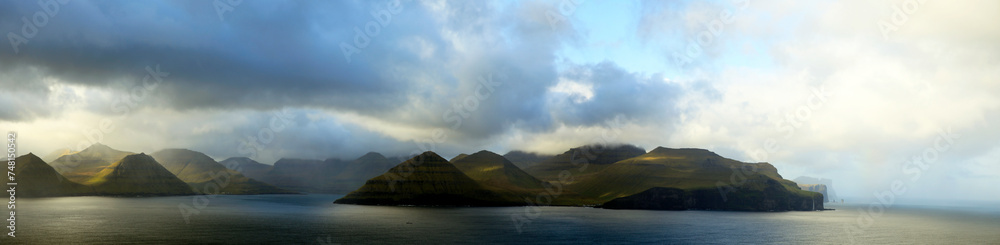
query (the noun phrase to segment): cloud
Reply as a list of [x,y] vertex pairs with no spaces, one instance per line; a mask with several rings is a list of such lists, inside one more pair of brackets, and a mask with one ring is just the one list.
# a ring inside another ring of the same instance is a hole
[[[879,27],[880,21],[891,21],[895,2],[845,1],[814,3],[791,3],[772,1],[755,1],[730,25],[725,26],[725,33],[709,49],[716,51],[700,58],[675,80],[687,85],[690,81],[706,81],[719,90],[716,97],[697,94],[680,99],[681,121],[670,141],[691,145],[722,145],[735,151],[731,156],[746,160],[762,159],[775,163],[786,177],[807,175],[859,180],[837,185],[861,196],[884,187],[893,179],[909,178],[900,171],[902,164],[913,156],[921,154],[943,130],[951,128],[963,137],[955,148],[945,153],[934,171],[950,172],[981,167],[969,163],[972,158],[986,153],[997,142],[989,138],[1000,133],[985,126],[994,121],[999,101],[993,94],[1000,92],[995,78],[1000,70],[1000,52],[995,52],[1000,31],[995,27],[997,11],[993,2],[927,3],[907,16],[908,20],[885,38]],[[695,4],[649,12],[643,24],[660,28],[699,29],[691,22],[668,17],[672,13],[710,12]],[[909,197],[941,197],[932,186],[970,185],[968,180],[941,177],[951,174],[934,172]],[[759,153],[770,139],[779,146],[764,157]],[[813,96],[822,89],[830,92],[829,99],[821,103]],[[693,39],[697,33],[684,30],[677,39]],[[714,13],[726,9],[724,4],[714,8]]]
[[[269,162],[282,157],[351,159],[369,151],[402,156],[421,149],[440,132],[443,136],[433,149],[446,156],[486,149],[502,152],[517,149],[553,153],[599,140],[609,132],[615,132],[614,143],[633,143],[650,150],[657,146],[706,148],[737,160],[773,162],[788,178],[804,175],[841,180],[844,195],[864,195],[903,175],[899,170],[905,160],[931,146],[941,130],[954,129],[963,139],[941,157],[939,168],[915,188],[914,196],[942,197],[933,186],[975,186],[993,182],[972,174],[996,168],[987,163],[995,154],[999,131],[988,126],[1000,120],[1000,45],[999,3],[993,1],[927,2],[905,13],[905,23],[892,22],[900,2],[846,1],[824,2],[750,1],[646,1],[637,8],[580,3],[576,12],[560,11],[560,1],[491,2],[447,1],[402,1],[398,11],[389,11],[390,1],[301,1],[295,2],[245,1],[221,16],[209,1],[74,1],[62,6],[28,43],[0,48],[0,127],[21,132],[24,150],[41,152],[87,144],[107,121],[115,128],[100,134],[102,142],[133,152],[179,147],[201,150],[216,158],[243,155],[241,144],[260,140],[277,112],[288,112],[290,124],[259,149],[259,160]],[[34,2],[8,1],[0,4],[0,33],[20,33],[23,18],[42,9]],[[146,89],[147,67],[169,73],[155,88]],[[701,49],[681,65],[676,58],[693,48]],[[773,139],[778,149],[759,154],[767,141]],[[345,58],[345,45],[358,49]],[[880,28],[888,21],[894,29]]]

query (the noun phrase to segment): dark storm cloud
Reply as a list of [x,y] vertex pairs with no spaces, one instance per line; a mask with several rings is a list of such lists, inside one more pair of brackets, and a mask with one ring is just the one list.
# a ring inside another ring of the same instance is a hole
[[[19,44],[17,53],[6,41],[0,56],[4,62],[3,73],[36,68],[49,75],[57,77],[66,82],[96,86],[108,86],[113,80],[142,78],[145,67],[159,65],[163,71],[171,73],[161,92],[170,106],[178,109],[239,107],[264,109],[282,106],[308,106],[333,107],[351,110],[382,109],[401,103],[399,94],[410,84],[386,77],[380,67],[375,64],[388,49],[379,47],[391,43],[392,35],[404,35],[417,31],[410,28],[421,23],[420,19],[406,19],[405,13],[397,16],[367,48],[350,63],[346,62],[338,44],[343,41],[350,42],[354,33],[352,29],[373,20],[368,11],[378,9],[375,3],[338,1],[290,2],[279,4],[266,1],[246,1],[225,14],[226,20],[221,22],[211,1],[172,2],[130,1],[74,1],[64,5],[28,43]],[[0,20],[0,30],[19,34],[23,23],[20,19],[42,9],[32,1],[12,1],[3,5],[11,7]],[[375,58],[364,59],[365,54]],[[378,100],[366,99],[377,96]]]
[[[142,105],[179,111],[202,110],[243,110],[259,112],[287,108],[355,113],[376,120],[419,129],[449,129],[449,141],[477,144],[515,128],[527,132],[548,132],[561,125],[593,125],[621,114],[632,119],[663,121],[675,111],[670,104],[678,94],[676,86],[660,82],[661,76],[647,77],[629,73],[612,63],[582,65],[567,72],[558,72],[558,51],[567,45],[579,45],[580,33],[571,21],[550,22],[548,14],[557,10],[558,2],[488,3],[464,1],[442,2],[401,1],[400,9],[376,35],[367,36],[368,47],[360,47],[346,59],[342,44],[357,46],[358,31],[365,32],[367,25],[378,22],[373,13],[384,19],[391,1],[297,1],[293,2],[245,1],[220,15],[211,1],[73,1],[66,4],[26,43],[19,44],[17,52],[5,42],[0,47],[0,74],[15,74],[33,70],[40,77],[56,78],[61,82],[113,90],[111,104],[141,83],[149,67],[169,74]],[[289,133],[306,144],[325,149],[344,148],[351,144],[330,139],[345,137],[368,137],[373,145],[392,144],[409,149],[409,143],[367,135],[344,134],[341,129],[359,130],[354,126],[333,126]],[[549,90],[562,76],[585,80],[595,85],[595,97],[584,104],[551,103]],[[4,15],[0,16],[0,32],[20,33],[23,16],[30,16],[42,8],[33,2],[5,2]],[[285,142],[281,149],[300,149],[288,154],[330,152]],[[117,115],[111,106],[91,103],[87,109],[105,115]],[[21,120],[33,114],[0,113],[0,120]],[[497,84],[483,99],[481,78]],[[25,79],[28,83],[39,84],[42,79]],[[326,119],[329,125],[340,125],[335,119]],[[474,106],[468,105],[470,97],[476,101]]]
[[672,121],[677,112],[676,101],[682,94],[682,88],[678,84],[665,82],[665,78],[660,74],[655,74],[648,76],[636,73],[631,73],[611,62],[604,62],[597,64],[576,66],[564,72],[563,77],[578,83],[589,84],[593,86],[593,98],[577,103],[570,98],[555,101],[553,112],[559,120],[571,125],[598,125],[619,115],[646,123],[660,123]]
[[[448,2],[442,9],[430,9],[418,2],[401,1],[401,9],[378,34],[371,36],[369,45],[350,55],[351,61],[347,63],[341,44],[354,45],[357,31],[376,20],[371,13],[385,13],[388,1],[316,1],[277,3],[266,1],[246,1],[224,14],[223,22],[212,4],[204,1],[154,2],[73,1],[65,5],[26,43],[18,44],[18,52],[4,44],[0,57],[6,65],[0,69],[3,73],[34,69],[68,83],[119,89],[115,81],[140,82],[148,65],[170,74],[156,91],[157,103],[179,110],[225,108],[272,109],[286,106],[329,108],[344,111],[352,111],[385,119],[411,121],[417,126],[440,127],[448,124],[441,115],[475,91],[478,77],[485,76],[505,77],[504,86],[478,109],[500,117],[486,116],[469,119],[468,132],[495,133],[511,122],[527,122],[543,127],[548,123],[542,105],[545,88],[555,82],[554,53],[574,32],[563,24],[554,29],[544,16],[553,6],[531,3],[503,8],[460,1]],[[0,30],[18,34],[23,24],[19,17],[30,16],[41,9],[33,2],[13,1],[0,21]],[[415,115],[408,102],[421,101],[430,106],[427,113]],[[430,53],[426,58],[419,54],[422,50]]]

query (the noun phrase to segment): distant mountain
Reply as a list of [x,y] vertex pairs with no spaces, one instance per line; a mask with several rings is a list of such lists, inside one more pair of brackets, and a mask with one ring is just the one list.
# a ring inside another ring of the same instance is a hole
[[449,160],[449,162],[454,162],[461,159],[470,156],[467,154],[463,153],[456,156]]
[[370,152],[354,160],[346,161],[334,158],[322,160],[283,158],[278,160],[273,166],[256,163],[250,163],[240,159],[226,160],[227,164],[235,163],[241,166],[249,166],[242,171],[260,176],[259,180],[278,187],[290,190],[312,193],[323,193],[346,194],[362,186],[366,180],[384,173],[391,168],[398,162],[375,152]]
[[398,164],[403,161],[388,158],[378,153],[374,152],[370,152],[353,161],[336,176],[337,179],[350,180],[362,180],[358,183],[362,183],[366,180],[382,174],[384,173]]
[[263,180],[268,172],[272,169],[272,165],[263,164],[246,157],[232,157],[219,162],[219,163],[228,168],[232,170],[235,170],[241,173],[245,176],[258,180]]
[[74,153],[76,153],[71,150],[67,148],[61,148],[63,149],[58,149],[45,155],[41,157],[42,160],[46,162],[52,162],[64,155],[66,155]]
[[84,195],[91,194],[93,189],[77,183],[69,181],[38,157],[31,153],[15,158],[14,181],[7,182],[17,182],[16,191],[17,197],[48,197],[61,196]]
[[380,154],[375,152],[370,152],[354,160],[346,163],[346,167],[342,168],[339,173],[329,173],[334,177],[325,179],[325,183],[324,190],[329,193],[343,193],[345,194],[357,189],[363,185],[365,181],[385,173],[390,169],[403,161],[387,158]]
[[549,181],[557,181],[560,172],[565,171],[571,171],[577,178],[599,172],[614,163],[619,161],[641,155],[646,153],[644,149],[631,145],[589,145],[571,149],[561,154],[557,155],[525,169],[526,172],[542,180]]
[[824,178],[817,178],[806,176],[801,176],[792,180],[800,185],[824,185],[827,193],[824,193],[825,198],[825,202],[829,202],[829,200],[839,200],[839,199],[833,187],[833,180]]
[[[173,174],[202,194],[279,194],[294,193],[247,177],[237,171],[229,169],[203,153],[184,149],[163,149],[150,155]],[[214,187],[222,188],[220,190]]]
[[83,183],[92,186],[99,195],[144,196],[185,195],[191,195],[195,194],[191,187],[166,169],[151,156],[141,153],[127,156],[105,168],[88,180]]
[[95,143],[89,147],[79,152],[66,154],[58,158],[50,164],[54,169],[72,181],[79,183],[89,180],[95,175],[107,167],[128,155],[135,153],[120,151],[99,143]]
[[317,179],[322,176],[323,160],[282,158],[275,162],[271,169],[262,180],[277,187],[292,190],[304,192],[318,192],[317,187],[319,183]]
[[[578,179],[569,189],[598,200],[606,200],[605,208],[642,208],[634,205],[625,205],[659,200],[664,202],[663,207],[676,207],[678,201],[697,203],[684,206],[687,208],[758,211],[775,210],[813,210],[812,201],[818,200],[817,209],[823,209],[822,200],[818,194],[800,190],[794,182],[782,178],[774,167],[767,163],[745,163],[722,157],[710,151],[701,149],[675,149],[659,147],[646,154],[620,161],[605,168],[599,173]],[[728,188],[720,190],[719,182]],[[681,195],[676,199],[671,196]],[[683,189],[683,193],[676,192]]]
[[523,169],[533,166],[550,158],[554,157],[554,155],[548,155],[535,153],[531,153],[518,150],[515,150],[503,155],[503,157],[509,160],[516,166]]
[[334,203],[349,204],[380,205],[432,205],[455,206],[496,206],[523,205],[523,202],[512,197],[505,197],[488,189],[465,174],[445,159],[432,152],[425,152],[394,167],[386,173],[370,179],[362,187],[340,199]]
[[509,190],[540,190],[544,188],[543,182],[520,169],[504,157],[489,151],[483,150],[452,162],[452,164],[472,179],[484,185],[500,189]]

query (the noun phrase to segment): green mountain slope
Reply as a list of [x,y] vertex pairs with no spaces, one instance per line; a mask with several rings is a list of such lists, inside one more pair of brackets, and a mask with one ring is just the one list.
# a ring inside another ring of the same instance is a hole
[[155,159],[148,155],[142,153],[129,155],[114,163],[98,173],[84,183],[94,188],[97,194],[102,195],[143,196],[182,195],[191,195],[195,194],[191,187],[158,163]]
[[503,157],[492,152],[483,150],[451,162],[452,164],[472,179],[482,184],[499,189],[510,190],[540,190],[544,188],[543,182],[525,172]]
[[799,188],[803,190],[808,191],[820,193],[824,195],[824,203],[829,202],[830,197],[829,199],[828,189],[826,185],[822,184],[798,184]]
[[512,197],[505,197],[488,189],[463,173],[463,172],[443,158],[432,152],[425,152],[394,167],[386,173],[370,179],[361,188],[334,202],[344,204],[383,205],[436,205],[459,206],[494,206],[519,205],[524,203]]
[[89,147],[79,152],[62,155],[50,164],[54,169],[72,181],[81,183],[90,179],[95,175],[113,163],[133,153],[130,152],[120,151],[99,143],[95,143]]
[[557,181],[560,172],[564,171],[570,171],[577,178],[596,173],[616,162],[626,159],[644,154],[645,150],[635,146],[629,145],[614,145],[610,146],[600,145],[589,145],[571,149],[561,154],[557,155],[525,169],[526,172],[539,179],[546,181]]
[[63,149],[58,149],[53,151],[48,154],[41,156],[41,159],[46,162],[52,162],[61,157],[65,155],[76,153],[67,148],[61,148]]
[[523,169],[533,166],[546,160],[550,158],[554,157],[554,155],[548,155],[530,152],[528,152],[517,150],[515,150],[503,155],[503,157],[509,160],[516,166]]
[[469,156],[468,154],[463,153],[456,156],[448,161],[454,163],[456,161]]
[[755,174],[763,175],[773,179],[789,190],[799,190],[795,183],[781,178],[773,166],[767,163],[745,163],[722,157],[710,151],[701,149],[675,149],[659,147],[648,153],[621,161],[611,165],[596,174],[582,178],[576,183],[570,186],[571,189],[585,195],[595,197],[601,200],[607,200],[637,193],[653,187],[670,187],[683,189],[702,188],[716,188],[718,182],[729,183],[734,171],[744,169]]
[[31,153],[15,158],[14,180],[17,184],[16,191],[18,197],[48,197],[61,196],[84,195],[90,194],[94,191],[92,188],[70,181],[61,175],[41,159]]
[[232,157],[219,162],[219,163],[228,168],[232,170],[235,170],[248,177],[253,179],[262,181],[266,176],[267,172],[271,170],[273,166],[265,164],[258,162],[246,157]]
[[[710,151],[701,149],[674,149],[659,147],[648,153],[614,163],[598,173],[581,178],[567,188],[585,196],[594,198],[598,201],[610,201],[617,198],[626,198],[617,200],[619,204],[625,200],[653,198],[649,195],[659,197],[672,192],[653,188],[672,188],[686,191],[685,195],[700,204],[689,207],[709,209],[748,210],[791,210],[792,204],[801,205],[803,200],[812,200],[815,194],[802,191],[791,181],[782,179],[773,166],[767,163],[745,163],[722,157]],[[720,191],[719,183],[724,186]]]
[[[150,155],[177,177],[197,190],[206,194],[277,194],[294,193],[247,177],[236,171],[227,168],[203,153],[184,149],[164,149]],[[217,185],[221,190],[214,189]]]

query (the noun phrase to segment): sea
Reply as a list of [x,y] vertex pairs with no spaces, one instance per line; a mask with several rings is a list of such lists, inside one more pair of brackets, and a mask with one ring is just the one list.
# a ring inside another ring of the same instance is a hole
[[331,203],[342,195],[239,195],[152,197],[72,197],[17,199],[14,220],[15,236],[3,235],[0,244],[853,244],[1000,244],[1000,210],[991,208],[892,205],[874,209],[872,205],[826,204],[832,211],[757,212],[609,210],[583,207],[409,207],[344,205]]

